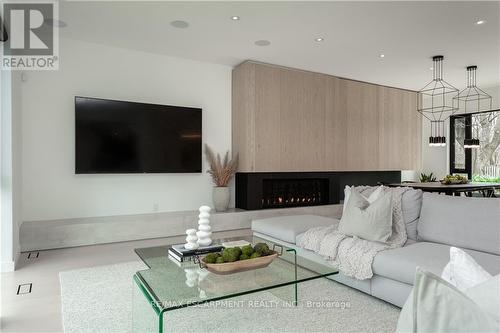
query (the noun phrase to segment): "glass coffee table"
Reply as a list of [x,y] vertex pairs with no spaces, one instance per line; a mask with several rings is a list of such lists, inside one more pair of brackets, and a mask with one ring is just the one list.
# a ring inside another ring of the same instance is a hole
[[[259,292],[280,289],[279,298],[288,300],[291,305],[297,305],[298,299],[298,283],[338,274],[338,270],[334,267],[317,263],[297,255],[294,249],[281,246],[255,236],[243,237],[214,240],[214,243],[244,239],[254,244],[261,242],[267,243],[272,248],[281,254],[267,267],[226,275],[218,275],[201,268],[199,264],[192,261],[180,263],[167,255],[167,250],[171,245],[135,249],[136,253],[149,268],[138,272],[133,277],[136,287],[141,292],[136,291],[137,297],[143,296],[147,302],[150,314],[134,314],[138,311],[133,311],[134,331],[145,331],[143,319],[147,317],[149,330],[164,332],[164,321],[165,313],[174,310],[209,303],[216,304],[222,300]],[[282,288],[287,286],[291,288]]]

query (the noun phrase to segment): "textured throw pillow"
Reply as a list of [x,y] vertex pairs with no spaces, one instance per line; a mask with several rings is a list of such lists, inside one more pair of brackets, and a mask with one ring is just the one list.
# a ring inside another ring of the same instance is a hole
[[351,188],[350,197],[339,224],[339,232],[346,235],[359,237],[367,240],[381,242],[386,242],[392,234],[392,193],[388,192],[371,203],[365,198],[355,189]]
[[[362,194],[358,191],[359,194],[364,198],[365,198],[368,203],[372,203],[373,202],[384,194],[385,190],[383,185],[376,187],[375,189],[368,197]],[[354,186],[350,187],[351,186],[346,186],[344,190],[344,194],[343,211],[345,211],[347,206],[347,203],[350,197],[351,191],[352,189],[356,190]],[[362,208],[364,207],[359,207]]]
[[474,286],[486,281],[492,277],[492,275],[482,268],[471,256],[461,249],[454,247],[450,247],[450,262],[445,267],[440,277],[460,290],[464,291]]
[[455,333],[464,332],[499,332],[500,318],[498,292],[500,292],[500,274],[493,278],[471,289],[464,293],[434,274],[417,268],[417,272],[414,287],[400,314],[396,332],[401,333],[409,332],[413,333],[444,332]]

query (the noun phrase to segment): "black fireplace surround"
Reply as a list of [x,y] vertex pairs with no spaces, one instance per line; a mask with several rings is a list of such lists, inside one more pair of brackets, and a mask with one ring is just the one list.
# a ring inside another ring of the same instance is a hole
[[338,172],[276,172],[236,173],[235,179],[236,183],[236,208],[252,210],[271,208],[278,208],[335,204],[339,203],[344,198],[344,186],[349,185],[374,185],[388,183],[399,183],[401,179],[401,171],[340,171]]

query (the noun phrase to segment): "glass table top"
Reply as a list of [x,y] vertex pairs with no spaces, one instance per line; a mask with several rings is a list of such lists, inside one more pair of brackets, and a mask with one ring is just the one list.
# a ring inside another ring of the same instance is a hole
[[[138,255],[149,268],[136,273],[135,278],[151,297],[151,301],[155,302],[157,307],[163,311],[167,311],[190,306],[284,286],[336,274],[338,270],[331,266],[319,264],[296,255],[295,250],[284,247],[281,255],[274,259],[272,263],[267,267],[226,275],[218,275],[210,272],[192,261],[180,263],[166,254],[171,245],[134,249]],[[272,250],[273,243],[254,236],[213,240],[215,243],[244,239],[253,243],[266,242]]]

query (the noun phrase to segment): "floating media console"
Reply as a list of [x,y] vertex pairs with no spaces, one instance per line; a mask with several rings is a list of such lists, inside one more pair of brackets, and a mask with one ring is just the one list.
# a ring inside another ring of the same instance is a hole
[[259,209],[337,204],[344,198],[343,188],[347,185],[375,185],[381,183],[401,182],[401,171],[347,171],[345,172],[280,172],[236,173],[236,208],[251,210]]

